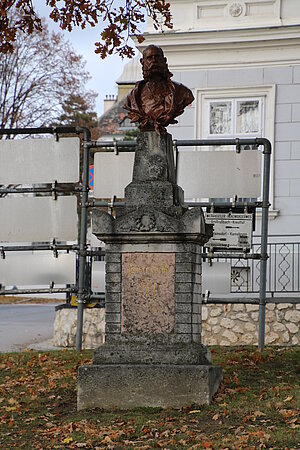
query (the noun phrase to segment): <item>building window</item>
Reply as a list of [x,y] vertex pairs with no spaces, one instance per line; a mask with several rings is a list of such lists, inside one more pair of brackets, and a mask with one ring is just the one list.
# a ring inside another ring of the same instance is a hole
[[239,98],[233,99],[206,99],[206,137],[208,138],[253,137],[263,137],[263,98],[247,98],[243,99]]
[[[203,139],[250,138],[264,137],[270,140],[273,145],[274,139],[275,109],[275,85],[263,85],[259,86],[237,87],[206,88],[196,90],[196,126],[195,139]],[[274,200],[274,146],[271,158],[270,201],[272,205],[272,209],[275,209]],[[198,147],[198,150],[206,151],[221,150],[229,150],[230,146],[212,146],[210,147]],[[236,148],[232,146],[232,151]]]

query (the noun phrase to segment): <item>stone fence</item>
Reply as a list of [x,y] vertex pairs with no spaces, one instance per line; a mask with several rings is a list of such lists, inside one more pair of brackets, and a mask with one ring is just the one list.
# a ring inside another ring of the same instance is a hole
[[[258,335],[258,305],[229,304],[227,305],[208,305],[202,307],[202,342],[206,345],[257,345]],[[267,345],[292,346],[300,343],[300,304],[283,303],[275,304],[266,304],[266,336],[265,341]],[[54,329],[54,345],[64,347],[75,347],[77,308],[64,306],[57,308]],[[96,348],[104,342],[105,318],[104,308],[88,308],[84,309],[83,328],[83,348]]]

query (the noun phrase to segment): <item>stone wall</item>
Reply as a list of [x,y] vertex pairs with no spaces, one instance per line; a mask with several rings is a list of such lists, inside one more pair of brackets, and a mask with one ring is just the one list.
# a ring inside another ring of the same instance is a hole
[[[202,340],[205,345],[257,345],[258,335],[258,306],[254,305],[234,305],[211,305],[203,306],[202,311]],[[266,309],[266,345],[283,345],[285,346],[296,345],[300,343],[300,304],[280,303],[282,304],[267,304]],[[96,348],[104,342],[105,317],[104,308],[88,308],[84,310],[83,327],[83,348]],[[76,336],[77,308],[63,308],[56,311],[56,317],[54,327],[54,345],[64,347],[74,347]]]
[[[54,332],[53,345],[60,347],[75,347],[76,343],[77,315],[77,308],[73,307],[63,307],[56,310],[56,315],[54,325]],[[91,348],[96,348],[104,342],[105,318],[105,313],[104,308],[85,308],[83,315],[83,331],[82,348],[86,349]]]
[[[202,307],[202,317],[203,321],[202,336],[203,343],[207,345],[257,345],[258,339],[258,324],[259,308],[257,305],[229,304],[227,305],[208,305]],[[300,305],[285,303],[276,304],[272,303],[266,305],[266,318],[265,339],[266,345],[295,345],[299,344],[300,340],[299,326],[300,322]]]

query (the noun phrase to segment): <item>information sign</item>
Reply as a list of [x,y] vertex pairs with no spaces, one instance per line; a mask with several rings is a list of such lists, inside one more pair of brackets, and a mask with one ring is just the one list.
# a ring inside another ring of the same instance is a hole
[[94,188],[94,165],[90,165],[89,168],[89,187],[92,191]]
[[252,214],[243,214],[221,213],[205,213],[205,219],[206,223],[214,225],[214,232],[213,236],[205,245],[206,247],[223,249],[240,250],[251,249],[252,245],[252,222],[253,218]]

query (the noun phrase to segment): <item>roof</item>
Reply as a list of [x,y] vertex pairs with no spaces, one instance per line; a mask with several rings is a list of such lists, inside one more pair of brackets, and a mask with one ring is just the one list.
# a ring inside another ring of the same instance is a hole
[[142,72],[142,67],[140,62],[141,54],[139,53],[136,57],[128,62],[124,67],[123,71],[121,75],[116,81],[117,84],[134,84],[139,80],[143,79]]
[[136,128],[134,124],[130,124],[126,118],[127,112],[123,108],[126,98],[126,97],[115,103],[112,107],[101,116],[99,120],[99,138],[106,136],[119,137],[123,137],[125,133],[128,129],[132,129]]

